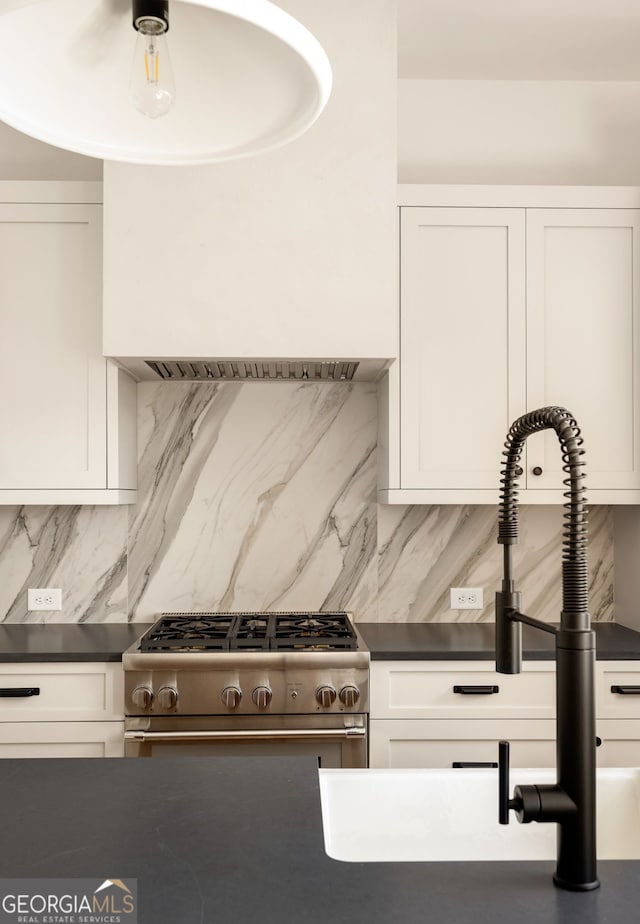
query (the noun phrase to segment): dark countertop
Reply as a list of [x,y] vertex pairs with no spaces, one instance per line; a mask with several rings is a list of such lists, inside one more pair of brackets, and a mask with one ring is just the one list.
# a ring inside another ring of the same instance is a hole
[[640,861],[609,861],[598,864],[602,888],[590,893],[566,893],[552,886],[553,862],[353,864],[333,861],[324,854],[317,768],[312,758],[281,758],[245,759],[182,757],[151,759],[5,759],[0,762],[0,789],[4,792],[0,852],[2,879],[36,879],[27,885],[34,891],[40,878],[92,878],[96,887],[109,877],[138,880],[138,924],[368,924],[425,924],[486,924],[516,920],[521,924],[628,924],[636,919]]
[[84,624],[62,623],[32,624],[0,624],[0,662],[111,661],[121,661],[122,654],[148,627],[147,623],[102,623]]
[[[494,660],[494,623],[357,623],[357,627],[370,650],[372,660]],[[596,633],[596,655],[598,660],[611,660],[640,659],[640,633],[615,623],[592,623]],[[523,658],[529,660],[551,660],[554,656],[554,639],[553,635],[523,625]]]
[[[0,662],[103,661],[120,661],[123,652],[145,632],[150,622],[80,624],[58,623],[36,624],[0,624]],[[372,660],[492,660],[494,656],[493,643],[494,623],[357,623],[357,627],[370,650]],[[608,660],[640,659],[640,633],[614,623],[595,623],[597,659]],[[523,653],[527,660],[547,660],[553,657],[554,637],[523,625]]]

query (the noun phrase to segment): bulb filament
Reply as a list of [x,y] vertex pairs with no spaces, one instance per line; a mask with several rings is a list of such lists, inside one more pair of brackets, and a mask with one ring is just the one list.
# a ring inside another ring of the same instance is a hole
[[150,40],[144,56],[145,76],[147,83],[158,83],[159,79],[159,54],[156,49],[155,44],[152,39]]

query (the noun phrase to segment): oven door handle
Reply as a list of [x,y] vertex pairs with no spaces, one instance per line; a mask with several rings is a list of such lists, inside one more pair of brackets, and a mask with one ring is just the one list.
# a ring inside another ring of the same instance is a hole
[[142,742],[163,741],[210,741],[254,740],[258,739],[277,740],[281,739],[308,740],[326,738],[343,738],[364,737],[366,733],[366,726],[353,725],[342,728],[300,729],[264,729],[225,731],[153,731],[135,730],[125,731],[125,740]]

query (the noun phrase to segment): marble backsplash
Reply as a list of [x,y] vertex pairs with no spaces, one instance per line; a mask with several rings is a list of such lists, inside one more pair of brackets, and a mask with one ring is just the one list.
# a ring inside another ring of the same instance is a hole
[[[358,621],[492,621],[493,595],[500,582],[503,549],[497,545],[497,509],[493,506],[380,506],[376,500],[377,393],[374,385],[141,383],[138,388],[139,500],[133,507],[0,507],[0,622],[149,621],[162,611],[234,610],[348,609]],[[527,613],[556,622],[561,608],[560,575],[562,512],[558,507],[528,507],[521,510],[521,540],[515,552],[516,573]],[[613,620],[613,525],[610,507],[594,507],[590,513],[591,616],[596,620]],[[28,613],[26,607],[27,587],[62,587],[64,608],[58,613]],[[480,586],[486,591],[483,611],[449,609],[450,586]]]

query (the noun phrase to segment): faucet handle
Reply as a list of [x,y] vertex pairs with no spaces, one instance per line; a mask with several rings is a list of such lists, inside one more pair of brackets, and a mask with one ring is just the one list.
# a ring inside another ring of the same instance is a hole
[[509,753],[510,747],[509,742],[505,740],[500,740],[499,745],[498,765],[499,775],[499,823],[503,825],[509,824],[509,810],[522,811],[523,806],[521,798],[515,798],[511,799],[509,796]]

